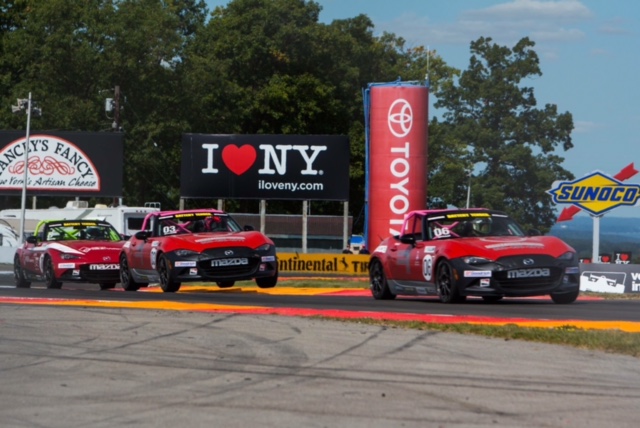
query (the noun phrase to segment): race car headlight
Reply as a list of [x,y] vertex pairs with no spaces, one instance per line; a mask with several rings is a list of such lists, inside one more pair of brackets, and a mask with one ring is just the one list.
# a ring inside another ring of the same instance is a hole
[[558,256],[558,260],[567,261],[573,261],[575,256],[575,253],[570,251],[563,254],[559,257]]
[[265,243],[257,248],[256,251],[263,252],[269,252],[270,248],[271,250],[271,245],[267,243]]
[[484,264],[493,263],[493,261],[489,259],[484,258],[480,257],[470,256],[469,257],[465,257],[462,259],[466,264],[473,265],[480,265]]
[[180,257],[198,257],[200,253],[197,252],[192,250],[182,249],[180,249],[175,251],[175,254]]
[[68,260],[79,259],[80,257],[79,255],[67,253],[62,253],[60,257],[64,260]]

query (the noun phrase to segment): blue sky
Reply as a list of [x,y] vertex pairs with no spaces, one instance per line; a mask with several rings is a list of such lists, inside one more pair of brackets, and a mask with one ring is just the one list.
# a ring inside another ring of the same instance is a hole
[[[470,54],[469,43],[482,36],[492,38],[496,43],[510,47],[526,35],[537,44],[534,49],[540,57],[542,76],[524,83],[534,88],[539,109],[548,103],[557,104],[559,112],[569,111],[573,116],[575,128],[572,134],[574,149],[558,153],[566,159],[563,166],[578,178],[597,170],[612,176],[631,163],[640,171],[640,88],[637,82],[640,69],[640,1],[629,0],[470,0],[316,0],[323,8],[319,19],[324,22],[366,14],[374,22],[376,35],[388,31],[405,38],[408,47],[422,45],[436,50],[446,63],[459,69],[467,69]],[[610,216],[640,217],[640,206],[616,208]],[[227,0],[207,0],[210,9],[227,4]],[[624,183],[640,184],[640,173]],[[432,108],[430,115],[438,113]]]

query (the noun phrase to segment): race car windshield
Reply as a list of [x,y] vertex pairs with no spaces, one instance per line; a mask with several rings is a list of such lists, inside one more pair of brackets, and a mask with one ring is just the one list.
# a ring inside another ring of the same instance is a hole
[[223,215],[215,213],[182,213],[174,216],[162,217],[159,222],[159,236],[163,236],[198,233],[223,232],[236,232],[241,230],[240,226],[231,218],[227,215]]
[[64,241],[87,240],[113,241],[116,242],[122,240],[121,236],[110,224],[89,222],[58,222],[56,223],[50,223],[45,225],[41,232],[38,233],[43,240],[48,241]]
[[483,216],[475,215],[458,215],[444,216],[428,220],[429,239],[437,239],[475,237],[517,236],[521,237],[526,235],[517,223],[508,217],[485,214]]

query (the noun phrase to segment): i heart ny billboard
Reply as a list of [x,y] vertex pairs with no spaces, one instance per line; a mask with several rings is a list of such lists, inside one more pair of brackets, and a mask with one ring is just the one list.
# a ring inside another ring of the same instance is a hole
[[234,135],[184,134],[182,139],[181,198],[199,198],[287,200],[324,200],[345,201],[349,199],[349,144],[347,136],[303,135]]

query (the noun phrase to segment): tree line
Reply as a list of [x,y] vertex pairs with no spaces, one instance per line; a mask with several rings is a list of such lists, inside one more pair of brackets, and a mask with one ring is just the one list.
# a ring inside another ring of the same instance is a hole
[[[350,141],[350,211],[357,220],[364,204],[364,169],[365,137],[363,91],[370,82],[423,81],[428,70],[430,93],[442,114],[429,120],[428,201],[430,207],[466,206],[468,183],[472,183],[471,205],[505,210],[525,226],[547,230],[556,220],[555,210],[545,192],[554,181],[573,179],[573,175],[561,167],[562,152],[572,148],[573,116],[551,103],[539,108],[529,79],[542,74],[533,41],[524,37],[512,47],[498,45],[488,36],[470,42],[470,58],[467,70],[451,68],[439,54],[422,46],[408,46],[403,38],[387,32],[375,36],[373,22],[364,14],[326,24],[319,21],[322,8],[317,2],[305,0],[231,0],[226,6],[210,11],[203,0],[0,0],[0,95],[4,108],[0,109],[0,130],[24,130],[25,118],[11,114],[11,105],[31,91],[44,115],[32,118],[32,130],[124,132],[125,143],[124,201],[130,206],[158,200],[165,208],[176,208],[180,198],[181,135],[186,132],[225,134],[346,134]],[[296,201],[269,201],[269,213],[299,213],[302,205]],[[342,214],[342,206],[338,202],[312,201],[313,214]],[[226,201],[225,209],[232,212],[258,212],[257,201]],[[113,98],[116,85],[119,89],[119,118],[105,111],[105,98]],[[213,205],[213,200],[187,200],[188,207]]]

